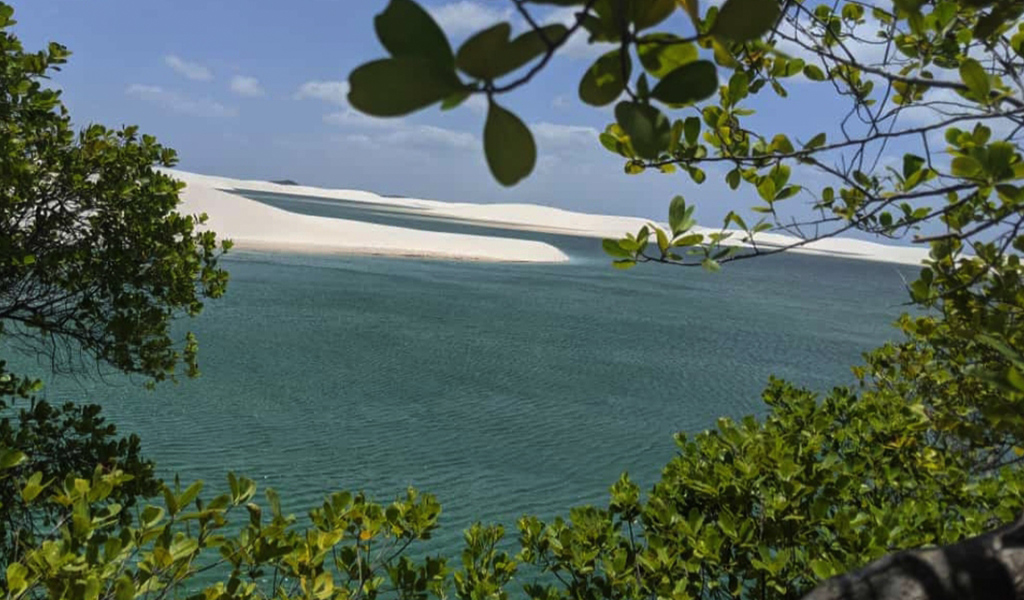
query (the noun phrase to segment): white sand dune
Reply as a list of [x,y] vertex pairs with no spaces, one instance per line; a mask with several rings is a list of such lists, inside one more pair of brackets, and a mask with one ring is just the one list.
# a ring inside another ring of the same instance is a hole
[[[173,170],[171,174],[187,183],[182,211],[192,213],[205,212],[210,216],[209,227],[243,248],[291,251],[374,254],[470,260],[538,262],[562,262],[569,259],[559,250],[545,243],[486,236],[431,232],[338,219],[302,215],[281,210],[223,191],[240,189],[307,196],[323,199],[382,204],[397,209],[413,210],[430,216],[472,222],[479,225],[549,232],[588,237],[620,237],[627,232],[635,232],[649,221],[641,218],[590,214],[531,204],[467,204],[408,198],[387,197],[359,190],[329,189],[207,176]],[[836,237],[817,241],[794,248],[793,252],[916,265],[928,256],[927,248],[894,246],[847,238]],[[774,233],[760,233],[755,240],[764,248],[791,246],[800,242],[799,238]],[[743,232],[735,232],[731,243],[742,245]],[[698,228],[701,234],[719,230]]]
[[[176,171],[173,175],[189,184],[182,195],[183,202],[178,211],[189,214],[206,213],[209,218],[207,226],[224,238],[230,239],[241,249],[314,253],[342,253],[463,260],[510,262],[564,262],[569,258],[555,247],[540,242],[493,237],[433,232],[292,213],[224,191],[232,189],[263,189],[257,183],[202,176]],[[287,190],[269,189],[265,190],[324,196],[321,189],[275,186]],[[359,192],[350,192],[345,199],[361,194],[378,197]]]

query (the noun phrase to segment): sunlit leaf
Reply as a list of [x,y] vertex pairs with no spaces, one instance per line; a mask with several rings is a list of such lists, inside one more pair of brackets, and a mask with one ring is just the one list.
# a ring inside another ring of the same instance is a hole
[[630,76],[631,70],[631,64],[629,60],[623,61],[619,49],[601,56],[586,72],[579,85],[579,96],[585,103],[595,106],[602,106],[612,103],[621,95]]

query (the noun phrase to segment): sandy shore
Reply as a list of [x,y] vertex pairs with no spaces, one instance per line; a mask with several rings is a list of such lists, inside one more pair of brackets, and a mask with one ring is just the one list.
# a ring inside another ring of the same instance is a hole
[[[433,232],[291,213],[222,190],[241,189],[388,205],[395,208],[415,210],[431,216],[471,222],[482,225],[598,238],[620,237],[627,232],[635,232],[648,221],[640,218],[580,213],[545,206],[525,204],[478,204],[452,203],[410,198],[393,198],[359,190],[328,189],[206,176],[173,170],[168,172],[187,183],[181,211],[191,213],[206,212],[210,218],[209,226],[223,237],[233,239],[239,248],[324,253],[350,253],[466,260],[533,262],[563,262],[569,259],[560,250],[546,243],[486,236]],[[885,245],[866,241],[838,237],[819,241],[790,250],[794,252],[906,264],[920,264],[929,252],[926,248]],[[789,246],[800,241],[797,237],[761,232],[755,240],[765,247]],[[738,231],[733,237],[737,243],[743,236]],[[719,230],[701,229],[704,233]]]
[[[236,189],[262,189],[257,183],[204,176],[175,171],[173,175],[189,184],[182,195],[183,202],[178,211],[189,214],[207,213],[209,220],[207,226],[224,238],[231,239],[239,249],[316,253],[359,254],[461,260],[504,262],[564,262],[569,258],[555,247],[540,242],[484,236],[432,232],[353,221],[297,214],[272,207],[222,190]],[[264,190],[324,196],[312,188],[269,185],[273,188]],[[352,199],[349,195],[326,197]],[[352,191],[351,195],[366,194]]]

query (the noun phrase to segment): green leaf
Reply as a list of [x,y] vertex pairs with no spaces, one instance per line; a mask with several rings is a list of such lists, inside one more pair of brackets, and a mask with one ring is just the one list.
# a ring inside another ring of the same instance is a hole
[[599,136],[600,143],[609,151],[617,154],[621,154],[619,148],[620,141],[613,136],[607,133],[601,133]]
[[998,10],[995,9],[979,18],[973,30],[974,39],[985,40],[994,34],[1008,21],[1007,17]]
[[925,163],[926,162],[924,158],[911,154],[904,154],[902,172],[904,178],[908,178],[915,173],[920,170]]
[[961,80],[978,100],[987,101],[991,88],[991,83],[988,75],[980,63],[976,60],[969,58],[965,58],[962,62],[959,69]]
[[815,559],[810,562],[810,566],[812,571],[818,579],[823,580],[827,579],[833,575],[833,570],[829,564],[821,560]]
[[203,488],[203,481],[195,481],[178,497],[178,504],[183,507],[187,506],[193,502],[199,494]]
[[956,177],[960,177],[969,178],[974,177],[982,171],[982,165],[975,159],[968,156],[956,156],[951,162],[951,168],[952,174]]
[[23,487],[21,491],[21,495],[24,502],[28,503],[34,500],[43,490],[48,485],[42,483],[42,472],[35,472],[29,479]]
[[654,228],[658,245],[660,251],[663,256],[667,253],[669,246],[669,240],[667,234],[660,228]]
[[721,266],[717,261],[710,258],[705,258],[702,262],[702,267],[706,270],[710,272],[717,272],[721,270]]
[[736,213],[734,211],[730,211],[725,218],[724,227],[728,227],[729,223],[734,223],[742,229],[747,230],[749,229],[746,224],[744,220]]
[[825,73],[820,68],[815,65],[806,65],[803,70],[803,74],[808,79],[814,81],[824,81],[827,77]]
[[742,71],[735,71],[730,79],[727,87],[729,100],[734,105],[748,96],[750,80],[748,75]]
[[633,267],[637,264],[635,260],[629,259],[623,259],[621,260],[617,260],[613,262],[613,267],[619,269],[625,270],[629,269]]
[[115,600],[134,600],[136,593],[136,589],[135,584],[131,577],[122,574],[117,580],[115,586]]
[[419,58],[394,58],[379,60],[364,64],[353,71],[349,77],[350,91],[348,95],[349,103],[358,110],[373,116],[402,116],[440,101],[460,91],[464,87],[453,70]]
[[638,31],[651,27],[660,23],[670,16],[676,7],[676,0],[646,0],[639,2],[633,2],[632,5],[633,10],[632,21]]
[[685,232],[687,223],[692,212],[692,207],[687,207],[685,200],[682,196],[676,195],[670,203],[669,212],[669,220],[670,228],[675,236]]
[[29,570],[22,564],[16,562],[12,562],[8,564],[6,571],[6,583],[11,597],[18,597],[28,586],[27,578],[29,575]]
[[687,144],[692,146],[697,142],[701,127],[701,123],[699,117],[686,117],[684,124],[684,131]]
[[780,13],[779,3],[775,0],[727,0],[719,12],[713,30],[716,35],[735,42],[747,42],[758,38],[773,28]]
[[532,171],[536,161],[536,147],[532,134],[525,124],[515,115],[491,101],[484,131],[484,143],[486,159],[493,175],[502,185],[511,186],[523,179]]
[[586,72],[580,83],[578,92],[580,97],[584,102],[593,106],[604,106],[613,102],[621,95],[631,74],[631,61],[627,60],[623,64],[622,55],[618,49],[601,56]]
[[420,58],[449,67],[454,64],[454,57],[446,35],[429,14],[415,2],[411,0],[391,0],[386,9],[374,19],[374,23],[378,38],[391,55],[396,58],[407,57]]
[[684,65],[674,70],[663,78],[655,87],[652,93],[652,97],[668,104],[686,104],[701,101],[713,95],[717,89],[718,83],[716,66],[711,61],[699,60]]
[[[680,142],[683,138],[685,131],[685,125],[684,121],[676,119],[673,123],[670,136],[670,146],[668,150],[669,155],[673,155],[677,152]],[[673,170],[670,172],[674,172],[674,166],[672,164]]]
[[546,26],[539,30],[532,30],[509,42],[511,28],[508,23],[500,23],[475,35],[469,39],[459,48],[456,59],[456,64],[460,70],[478,79],[492,80],[514,71],[520,68],[547,51],[548,47],[544,40],[545,36],[549,41],[561,39],[568,30],[560,24]]
[[794,152],[794,148],[791,142],[787,136],[783,134],[778,134],[772,138],[772,147],[777,151],[782,153],[789,154]]
[[151,505],[147,505],[141,514],[141,525],[145,528],[150,528],[159,523],[160,520],[163,519],[165,513],[163,508]]
[[467,89],[455,93],[447,97],[442,101],[441,108],[444,111],[451,110],[461,105],[472,95],[471,91]]
[[637,41],[639,60],[644,69],[651,75],[659,79],[681,66],[694,61],[698,59],[698,52],[696,46],[689,42],[681,42],[682,38],[668,33],[658,33],[641,37]]
[[736,190],[739,186],[741,181],[741,174],[738,168],[729,171],[726,176],[726,181],[729,186],[732,190]]
[[757,190],[760,197],[769,203],[774,201],[777,191],[777,189],[774,180],[766,176],[757,186]]
[[607,238],[602,240],[602,247],[605,253],[616,258],[632,258],[633,253],[621,247],[618,240]]
[[810,150],[818,148],[824,146],[826,142],[826,134],[823,132],[816,135],[808,142],[804,145],[804,149]]
[[180,508],[172,491],[165,485],[162,491],[167,509],[167,512],[172,516],[176,515]]
[[690,234],[681,237],[673,241],[672,246],[677,247],[688,247],[697,245],[703,242],[704,236],[701,234]]
[[667,118],[658,110],[652,106],[628,101],[624,101],[616,105],[615,113],[617,122],[630,138],[633,147],[641,158],[654,159],[670,145],[671,126]]
[[500,75],[497,63],[502,52],[509,43],[511,28],[510,23],[504,22],[495,25],[476,34],[465,41],[459,49],[456,58],[456,66],[468,75],[480,79],[493,79]]
[[0,453],[0,470],[10,469],[23,463],[27,460],[27,455],[23,452],[5,447]]
[[646,102],[650,95],[650,88],[646,73],[641,73],[636,84],[636,95],[639,100]]

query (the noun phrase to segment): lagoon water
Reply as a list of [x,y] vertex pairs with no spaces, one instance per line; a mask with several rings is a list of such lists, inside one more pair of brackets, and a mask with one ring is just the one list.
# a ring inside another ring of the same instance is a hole
[[[220,490],[226,470],[244,473],[281,492],[287,508],[301,515],[332,490],[362,489],[385,501],[411,485],[436,494],[444,505],[443,526],[435,544],[450,555],[473,520],[512,524],[524,512],[550,517],[581,503],[605,503],[608,486],[624,471],[648,487],[674,453],[674,432],[698,432],[720,417],[762,413],[759,393],[771,373],[819,391],[853,380],[849,370],[861,353],[898,334],[891,325],[906,298],[900,273],[911,275],[913,268],[842,259],[787,255],[734,263],[715,275],[698,270],[644,265],[627,273],[611,269],[596,240],[514,231],[497,231],[374,207],[278,195],[247,194],[256,199],[293,211],[417,227],[542,239],[560,246],[573,260],[559,265],[484,264],[357,257],[318,257],[234,252],[223,262],[232,274],[229,294],[188,325],[200,338],[203,377],[151,390],[119,377],[52,379],[43,395],[52,400],[95,400],[124,432],[137,432],[163,475],[179,473],[183,480],[204,479]],[[18,360],[20,369],[51,380],[41,366]]]

